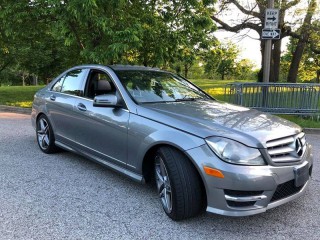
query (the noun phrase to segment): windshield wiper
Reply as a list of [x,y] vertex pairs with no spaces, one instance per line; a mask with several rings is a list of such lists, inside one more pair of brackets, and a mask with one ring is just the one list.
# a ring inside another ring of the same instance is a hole
[[175,99],[175,102],[192,101],[195,101],[203,98],[193,98],[189,97],[191,98],[185,98]]

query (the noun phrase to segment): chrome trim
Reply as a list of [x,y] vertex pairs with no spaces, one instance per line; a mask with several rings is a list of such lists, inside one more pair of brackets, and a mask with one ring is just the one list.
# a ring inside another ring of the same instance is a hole
[[288,153],[296,151],[290,147],[283,147],[281,148],[268,150],[268,152],[270,155],[274,155]]
[[238,197],[227,195],[225,195],[226,200],[231,201],[240,202],[244,202],[257,201],[262,200],[267,198],[268,197],[264,195],[254,196]]
[[267,148],[268,148],[281,145],[292,143],[294,140],[294,138],[292,137],[289,137],[285,138],[277,140],[272,140],[266,143]]
[[283,138],[279,139],[271,140],[266,143],[267,149],[267,151],[272,161],[277,164],[278,163],[292,163],[301,161],[304,157],[305,153],[306,153],[307,145],[304,132],[300,132],[300,133],[293,136]]

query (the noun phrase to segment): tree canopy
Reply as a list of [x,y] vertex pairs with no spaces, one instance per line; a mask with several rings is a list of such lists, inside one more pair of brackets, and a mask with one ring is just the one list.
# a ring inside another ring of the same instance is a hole
[[17,60],[20,68],[30,73],[48,77],[59,68],[84,63],[91,63],[110,64],[119,63],[142,64],[146,66],[168,66],[177,61],[184,61],[187,69],[192,62],[198,49],[210,46],[215,28],[210,16],[213,10],[213,0],[179,0],[175,1],[161,0],[151,0],[147,1],[137,0],[132,1],[126,0],[88,0],[84,1],[74,0],[45,0],[13,1],[0,0],[1,36],[1,57],[0,70]]

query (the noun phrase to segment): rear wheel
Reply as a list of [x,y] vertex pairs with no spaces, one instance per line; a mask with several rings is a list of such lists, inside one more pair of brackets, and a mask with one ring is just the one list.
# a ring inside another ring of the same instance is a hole
[[204,198],[203,189],[200,178],[196,170],[188,158],[178,150],[170,147],[162,147],[155,153],[155,178],[160,200],[164,210],[168,216],[174,220],[180,220],[198,215],[204,207]]
[[40,148],[43,152],[48,154],[52,153],[57,152],[58,148],[54,143],[55,139],[54,138],[54,134],[50,123],[48,119],[45,115],[42,115],[38,118],[36,126],[37,141]]

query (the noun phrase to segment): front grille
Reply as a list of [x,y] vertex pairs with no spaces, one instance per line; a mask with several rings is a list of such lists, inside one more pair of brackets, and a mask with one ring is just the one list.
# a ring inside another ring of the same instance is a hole
[[293,136],[291,136],[277,139],[269,141],[266,143],[267,147],[267,150],[271,158],[274,163],[289,163],[296,162],[300,161],[305,152],[306,148],[306,141],[305,134],[302,132],[298,134]]
[[294,180],[290,180],[292,181],[289,181],[279,185],[278,186],[271,200],[271,202],[272,202],[288,197],[297,193],[302,189],[304,185],[299,187],[296,187],[294,184]]

